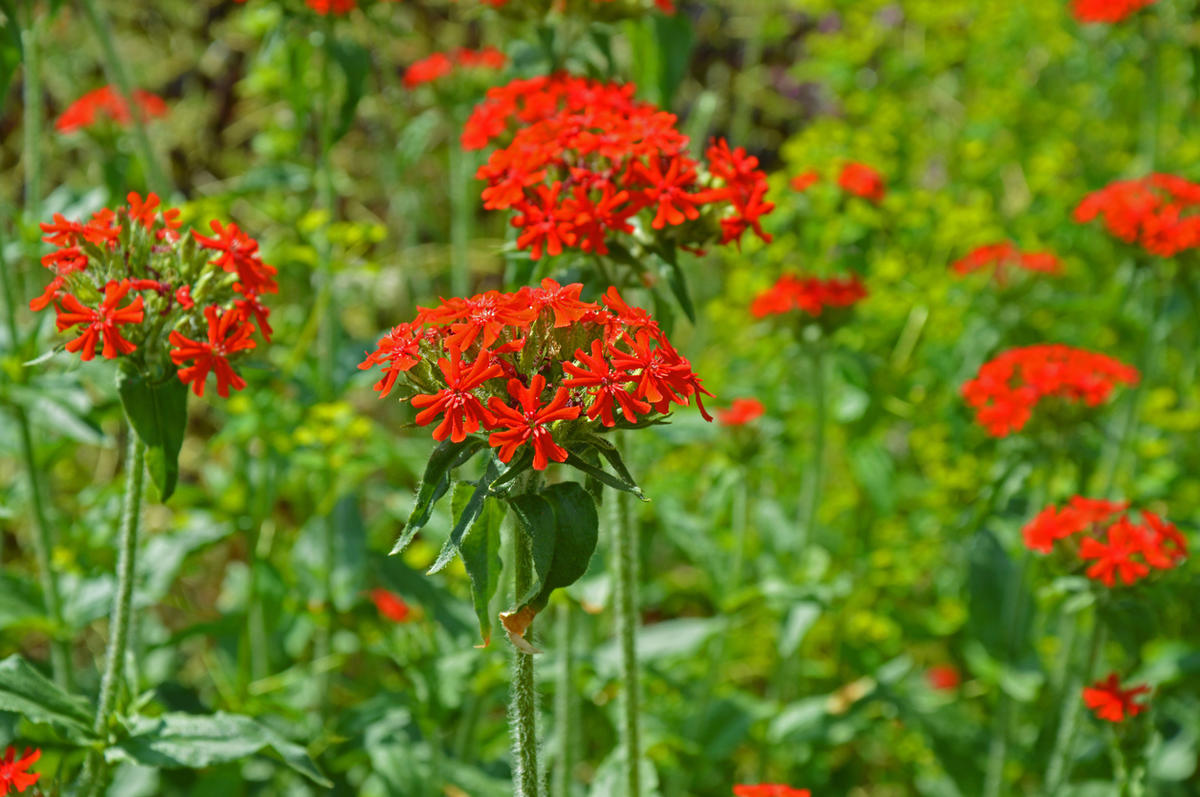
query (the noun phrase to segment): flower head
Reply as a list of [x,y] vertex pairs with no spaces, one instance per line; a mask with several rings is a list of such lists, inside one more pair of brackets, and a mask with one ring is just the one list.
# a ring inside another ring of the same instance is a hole
[[1086,576],[1113,588],[1118,579],[1127,586],[1146,578],[1155,569],[1171,569],[1188,556],[1186,539],[1176,527],[1152,512],[1142,510],[1140,524],[1125,515],[1129,503],[1075,496],[1063,507],[1048,506],[1024,527],[1023,534],[1026,547],[1046,555],[1060,547],[1086,565]]
[[882,174],[866,164],[851,162],[844,166],[838,178],[838,184],[844,191],[877,204],[883,200],[886,192],[886,186]]
[[1023,429],[1032,416],[1032,411],[1041,401],[1053,397],[1094,407],[1104,402],[1118,384],[1133,385],[1141,378],[1136,369],[1105,355],[1058,344],[1042,344],[1007,350],[983,365],[975,378],[963,384],[962,393],[968,404],[975,409],[977,421],[994,437],[1003,437]]
[[6,750],[5,756],[0,762],[0,797],[9,794],[11,789],[17,793],[23,793],[40,778],[40,773],[34,773],[27,771],[40,758],[41,750],[26,748],[21,758],[16,759],[16,749],[10,745]]
[[867,289],[857,275],[841,278],[834,277],[825,279],[788,274],[779,278],[774,285],[757,295],[750,307],[751,314],[758,318],[795,312],[818,318],[826,308],[849,308],[867,296]]
[[1118,23],[1139,10],[1153,4],[1157,0],[1072,0],[1072,11],[1077,19],[1083,22],[1108,23]]
[[487,183],[482,192],[485,209],[514,211],[512,224],[522,230],[516,244],[535,259],[573,249],[607,255],[609,242],[634,232],[633,219],[641,217],[656,239],[692,249],[714,239],[723,244],[739,242],[747,230],[769,241],[759,221],[774,208],[766,197],[766,176],[755,157],[715,139],[706,151],[707,165],[688,153],[688,140],[676,128],[676,116],[633,98],[633,86],[559,74],[515,81],[491,89],[466,122],[461,140],[464,149],[482,149],[513,130],[507,144],[494,150],[476,176]]
[[741,784],[733,786],[733,793],[735,797],[812,797],[809,789],[798,789],[782,784]]
[[1010,242],[1001,242],[977,247],[965,256],[952,264],[952,268],[960,277],[992,266],[996,282],[1002,286],[1008,281],[1008,269],[1015,268],[1026,271],[1057,275],[1061,273],[1061,262],[1056,255],[1046,252],[1023,253]]
[[1121,688],[1118,676],[1115,672],[1109,674],[1106,679],[1094,683],[1090,686],[1083,689],[1082,696],[1086,706],[1091,709],[1097,718],[1116,723],[1122,722],[1126,717],[1134,717],[1146,709],[1145,705],[1134,702],[1136,697],[1151,692],[1149,685],[1141,685],[1128,689]]
[[546,278],[540,287],[509,293],[491,291],[471,297],[445,300],[435,307],[421,308],[415,321],[397,326],[383,337],[359,367],[384,371],[375,388],[383,397],[401,383],[409,387],[418,425],[435,424],[434,439],[460,442],[473,434],[483,434],[505,463],[528,445],[535,470],[568,458],[564,442],[574,434],[641,424],[649,417],[669,413],[672,404],[687,406],[694,400],[706,418],[699,396],[707,393],[688,364],[645,310],[629,306],[612,287],[599,303],[582,300],[580,284],[563,285]]
[[[129,125],[132,119],[128,104],[123,96],[112,86],[106,86],[86,93],[70,105],[55,121],[55,128],[62,134],[93,126],[101,117],[106,117],[117,124],[123,126]],[[134,104],[143,120],[164,116],[167,111],[166,103],[157,95],[136,88],[132,93]]]
[[[197,395],[202,395],[207,374],[215,371],[221,396],[246,384],[233,369],[230,359],[256,345],[251,336],[257,331],[270,340],[269,311],[260,299],[263,293],[276,291],[275,269],[261,261],[257,242],[231,224],[212,223],[215,239],[182,230],[178,211],[162,207],[158,196],[129,193],[126,206],[98,211],[85,223],[55,215],[52,222],[41,225],[45,241],[59,248],[42,260],[54,275],[41,295],[29,303],[35,312],[54,306],[58,330],[75,335],[63,347],[86,361],[94,358],[98,348],[105,359],[121,358],[126,366],[157,379],[165,369],[173,369],[184,383],[191,383]],[[214,261],[206,249],[219,250]]]
[[754,398],[738,398],[733,401],[728,409],[717,410],[717,418],[720,423],[727,426],[738,426],[747,424],[762,416],[765,411],[764,405],[758,400]]
[[1153,174],[1145,178],[1115,182],[1086,196],[1076,208],[1074,215],[1076,222],[1086,223],[1099,218],[1111,235],[1127,243],[1138,245],[1149,253],[1164,257],[1172,257],[1182,252],[1200,246],[1200,185],[1171,174]]

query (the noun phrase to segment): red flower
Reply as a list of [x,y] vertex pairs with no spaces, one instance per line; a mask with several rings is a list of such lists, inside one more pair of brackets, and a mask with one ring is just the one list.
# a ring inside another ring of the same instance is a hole
[[408,370],[421,361],[420,344],[423,328],[418,322],[398,324],[378,341],[376,351],[368,354],[365,360],[359,365],[359,369],[366,370],[377,365],[384,365],[384,374],[373,388],[380,393],[379,399],[389,394],[400,374]]
[[741,784],[733,786],[733,794],[737,797],[812,797],[809,789],[798,789],[782,784],[758,784],[752,785]]
[[550,308],[554,316],[554,328],[567,327],[578,321],[588,313],[597,309],[597,304],[590,302],[584,302],[579,299],[583,286],[579,283],[563,286],[551,278],[544,278],[541,283],[541,288],[529,289],[529,304],[540,313],[543,308]]
[[403,623],[411,620],[411,607],[397,595],[385,589],[375,588],[368,593],[381,615],[390,620],[397,623]]
[[555,442],[547,424],[557,420],[572,420],[579,416],[581,409],[577,406],[567,407],[569,396],[566,387],[559,387],[551,401],[542,408],[540,396],[546,385],[545,378],[538,373],[532,377],[529,387],[525,387],[519,379],[510,379],[507,386],[509,395],[518,402],[518,408],[510,407],[497,397],[490,397],[487,405],[495,416],[497,431],[489,435],[489,444],[500,449],[498,456],[504,462],[509,462],[517,448],[529,440],[534,449],[533,468],[544,471],[550,459],[562,463],[567,457],[567,452]]
[[306,0],[307,5],[314,11],[319,14],[325,16],[332,14],[335,15],[344,15],[355,9],[356,5],[356,0]]
[[454,64],[447,54],[438,52],[416,62],[409,66],[404,75],[403,81],[406,88],[412,89],[424,84],[432,82],[450,73],[453,69]]
[[178,374],[181,381],[192,384],[194,393],[199,397],[203,396],[207,377],[210,372],[216,372],[218,393],[221,397],[228,398],[230,385],[236,390],[245,388],[245,382],[233,369],[228,360],[228,356],[238,351],[255,348],[256,344],[251,337],[255,330],[255,326],[234,309],[219,313],[217,306],[207,306],[204,312],[208,325],[208,341],[196,341],[188,338],[177,331],[170,332],[169,341],[173,347],[169,356],[178,367],[189,361],[194,361],[192,365],[179,369]]
[[1121,689],[1118,676],[1115,672],[1109,674],[1107,678],[1083,689],[1082,696],[1087,707],[1092,710],[1098,718],[1117,723],[1123,721],[1126,716],[1133,717],[1145,710],[1145,705],[1134,702],[1134,697],[1151,692],[1149,685],[1142,685],[1128,689]]
[[758,400],[754,398],[739,398],[732,402],[730,408],[717,411],[717,417],[719,422],[724,425],[731,426],[744,425],[762,416],[765,411],[764,405]]
[[842,308],[851,306],[867,296],[867,289],[856,274],[845,278],[834,278],[824,279],[791,275],[784,275],[770,288],[759,294],[752,303],[750,311],[757,318],[797,311],[819,317],[825,308]]
[[952,268],[958,275],[965,275],[985,268],[990,265],[994,267],[994,274],[997,282],[1002,285],[1007,282],[1007,269],[1014,267],[1029,271],[1048,273],[1054,275],[1061,273],[1061,263],[1057,257],[1050,253],[1023,253],[1009,242],[1001,242],[977,247],[964,257],[952,264]]
[[278,288],[273,278],[277,271],[273,266],[263,263],[259,254],[257,241],[241,231],[236,224],[222,225],[218,220],[212,220],[209,227],[216,233],[216,237],[208,237],[193,231],[192,235],[204,248],[216,250],[221,253],[212,263],[231,273],[236,273],[245,290],[258,295],[277,292]]
[[1072,10],[1077,19],[1084,22],[1118,23],[1137,11],[1154,3],[1157,0],[1072,0]]
[[948,691],[957,688],[961,681],[961,677],[957,668],[951,665],[938,665],[928,669],[925,674],[927,681],[932,689],[939,691]]
[[669,159],[664,170],[663,158],[656,159],[649,165],[636,161],[631,168],[631,173],[638,183],[645,186],[641,192],[642,202],[655,207],[656,211],[651,226],[658,231],[668,224],[674,226],[699,217],[697,206],[705,200],[702,196],[686,191],[696,181],[696,172],[688,166],[683,157],[678,155]]
[[10,745],[6,750],[5,756],[0,762],[0,797],[9,794],[11,789],[19,793],[23,793],[40,778],[40,773],[32,773],[27,770],[40,758],[41,750],[26,748],[21,759],[16,759],[16,749]]
[[1107,399],[1117,384],[1135,385],[1140,377],[1137,370],[1105,355],[1058,344],[1044,344],[1007,350],[981,367],[977,376],[963,384],[962,392],[969,405],[975,408],[977,420],[992,436],[1003,437],[1020,430],[1028,423],[1034,407],[1045,398],[1058,397],[1071,402],[1083,402],[1089,406],[1097,406]]
[[876,203],[881,202],[885,195],[886,190],[883,176],[876,170],[864,164],[852,162],[846,165],[841,171],[838,181],[840,187],[847,192]]
[[65,347],[68,352],[81,352],[81,360],[88,361],[94,357],[96,345],[102,340],[102,357],[112,360],[120,354],[128,354],[136,350],[136,346],[122,336],[119,326],[125,324],[139,324],[144,320],[143,300],[141,296],[136,297],[130,304],[122,308],[116,307],[132,288],[129,280],[110,281],[106,286],[104,298],[97,309],[87,308],[72,294],[61,294],[57,317],[57,328],[61,332],[80,324],[87,324],[78,338],[67,343]]
[[[94,125],[98,115],[106,116],[118,124],[124,126],[130,124],[131,116],[126,100],[111,86],[106,86],[87,93],[70,105],[56,120],[55,127],[60,132],[66,133]],[[146,119],[163,116],[168,111],[165,102],[159,97],[151,93],[136,88],[131,94],[142,118]]]
[[411,400],[412,406],[425,409],[416,416],[416,424],[424,426],[443,413],[444,418],[432,435],[438,442],[449,436],[453,442],[462,442],[467,434],[477,432],[481,425],[489,428],[495,424],[495,419],[471,392],[489,379],[500,376],[502,372],[500,366],[492,362],[493,354],[484,348],[467,371],[460,367],[461,351],[453,346],[450,350],[450,359],[439,359],[438,366],[445,378],[448,386],[433,395],[416,395]]
[[541,258],[544,249],[550,255],[562,254],[564,244],[569,245],[574,242],[573,223],[559,205],[558,197],[563,184],[556,181],[550,186],[536,185],[537,203],[521,201],[514,206],[519,214],[512,219],[512,226],[522,230],[516,242],[519,249],[530,249],[531,258],[536,261]]
[[799,192],[803,192],[815,184],[820,180],[820,174],[815,170],[808,170],[789,179],[789,184],[792,189]]
[[1076,222],[1086,223],[1099,217],[1110,234],[1127,243],[1135,244],[1158,256],[1172,257],[1181,252],[1200,246],[1200,185],[1170,174],[1153,174],[1143,179],[1115,182],[1086,196],[1076,208],[1074,215]]
[[593,400],[587,411],[587,417],[594,419],[599,416],[604,427],[612,427],[616,424],[613,413],[614,403],[620,407],[623,419],[630,422],[636,422],[639,413],[644,414],[651,411],[650,404],[633,396],[625,387],[634,381],[627,373],[613,368],[604,355],[605,345],[599,340],[593,340],[590,356],[581,349],[576,351],[574,358],[588,367],[584,368],[568,362],[563,363],[564,372],[575,378],[563,381],[565,387],[591,387],[596,389],[592,396]]
[[1070,499],[1070,504],[1060,510],[1050,504],[1023,528],[1023,535],[1026,546],[1032,550],[1046,554],[1050,553],[1055,542],[1085,530],[1094,524],[1104,522],[1114,515],[1124,511],[1128,508],[1128,502],[1118,502],[1101,499],[1091,499],[1076,495]]

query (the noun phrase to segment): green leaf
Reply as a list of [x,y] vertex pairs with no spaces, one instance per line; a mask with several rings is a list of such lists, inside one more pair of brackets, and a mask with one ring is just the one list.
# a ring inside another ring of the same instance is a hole
[[471,436],[459,443],[455,443],[448,440],[444,441],[435,449],[428,462],[421,482],[418,487],[416,499],[408,520],[389,555],[398,554],[404,550],[422,527],[427,524],[432,514],[433,507],[449,488],[450,484],[449,474],[456,467],[462,464],[486,444],[483,440]]
[[606,459],[616,472],[617,476],[632,487],[631,491],[642,500],[650,500],[645,497],[637,483],[625,464],[617,447],[612,443],[599,435],[589,434],[584,439],[589,443]]
[[509,502],[518,518],[521,529],[530,539],[535,578],[533,583],[525,595],[518,596],[518,605],[526,605],[540,592],[553,564],[556,532],[556,520],[554,509],[545,498],[537,494],[526,494],[513,497]]
[[597,511],[591,495],[578,483],[566,482],[551,485],[539,493],[548,503],[554,512],[556,532],[554,539],[552,562],[542,582],[542,590],[530,603],[540,610],[545,606],[553,589],[571,585],[585,574],[597,545],[599,524]]
[[607,486],[636,495],[639,499],[646,500],[640,488],[636,484],[609,473],[601,468],[586,461],[583,457],[583,453],[568,448],[568,455],[564,463],[577,469]]
[[166,501],[173,493],[178,479],[178,458],[187,425],[187,386],[173,374],[160,382],[151,382],[134,369],[123,364],[117,374],[117,389],[127,416],[135,431],[147,448],[146,463],[152,479],[159,489],[162,501]]
[[272,751],[289,767],[322,787],[331,788],[333,784],[324,777],[303,748],[284,739],[271,729],[246,716],[218,712],[211,715],[195,715],[183,713],[169,713],[156,717],[134,716],[126,721],[127,735],[105,751],[106,761],[129,761],[146,766],[169,769],[185,768],[196,769],[239,760],[265,750]]
[[494,458],[489,458],[485,474],[475,483],[460,483],[456,485],[452,498],[452,516],[456,521],[450,535],[427,574],[435,574],[445,568],[456,554],[463,539],[483,511],[485,501],[489,495],[489,484],[499,476]]
[[329,51],[343,72],[345,79],[345,93],[342,98],[337,127],[333,136],[333,142],[341,139],[349,130],[352,124],[357,106],[365,94],[367,77],[370,71],[371,61],[370,54],[360,45],[351,41],[330,40]]
[[672,244],[670,249],[657,249],[661,256],[666,267],[666,275],[668,284],[687,318],[694,324],[696,317],[695,309],[690,294],[685,275],[679,264]]
[[0,711],[13,712],[32,722],[52,724],[64,728],[72,740],[90,742],[96,738],[92,730],[93,712],[91,704],[85,698],[66,693],[17,654],[0,661]]
[[500,557],[500,530],[506,511],[505,505],[499,500],[486,501],[482,515],[464,537],[458,548],[471,583],[472,602],[479,622],[484,648],[489,644],[492,628],[491,613],[489,609],[490,602],[498,587],[502,568],[502,561]]

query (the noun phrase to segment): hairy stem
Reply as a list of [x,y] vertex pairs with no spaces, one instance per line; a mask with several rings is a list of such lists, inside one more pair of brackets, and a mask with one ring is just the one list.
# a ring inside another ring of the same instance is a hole
[[620,735],[625,755],[627,797],[640,797],[639,679],[636,640],[638,623],[637,608],[637,529],[628,519],[624,494],[615,491],[609,496],[611,532],[613,536],[616,579],[616,615],[620,649],[620,674],[622,689]]
[[[512,731],[515,797],[538,797],[540,782],[538,769],[536,688],[534,678],[534,657],[514,647],[513,680],[509,712]],[[519,600],[531,587],[533,575],[531,538],[520,528],[514,528],[514,602]],[[532,625],[525,633],[528,638],[532,633]]]
[[133,96],[133,87],[123,60],[118,53],[111,27],[94,0],[79,0],[82,8],[103,51],[105,73],[124,99],[129,110],[135,141],[144,166],[149,190],[164,195],[171,190],[171,183],[163,171],[147,132],[145,118]]
[[[474,208],[471,199],[471,190],[473,175],[471,167],[472,157],[471,153],[464,151],[455,136],[449,142],[449,177],[451,264],[451,293],[455,296],[467,296],[470,292],[470,273],[469,248]],[[456,108],[453,113],[456,132],[465,122],[462,112]]]
[[[126,461],[126,482],[121,519],[117,573],[117,586],[110,621],[109,637],[97,711],[93,729],[104,740],[116,713],[117,693],[121,685],[124,662],[130,634],[132,601],[143,493],[145,446],[130,424],[126,430],[129,438]],[[88,767],[92,774],[91,794],[99,793],[103,784],[102,766],[99,752],[93,752],[89,758]]]
[[801,533],[800,549],[803,551],[814,539],[818,521],[823,478],[823,464],[825,456],[826,436],[826,401],[825,368],[823,342],[819,342],[811,346],[812,389],[814,438],[811,465],[806,481],[806,490],[804,502],[804,517]]

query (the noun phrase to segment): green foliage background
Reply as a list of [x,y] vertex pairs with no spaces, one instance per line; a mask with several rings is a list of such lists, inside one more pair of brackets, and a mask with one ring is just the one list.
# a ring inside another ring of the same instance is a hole
[[[937,0],[684,1],[682,15],[611,25],[615,65],[647,98],[676,111],[695,142],[720,134],[758,154],[772,173],[775,240],[687,263],[701,318],[676,322],[673,338],[721,401],[756,395],[768,411],[755,426],[731,430],[682,412],[672,425],[638,433],[628,459],[651,502],[641,507],[645,737],[657,794],[726,795],[732,782],[783,781],[833,795],[978,795],[999,716],[1012,718],[1005,794],[1035,793],[1054,729],[1076,617],[1090,617],[1088,593],[1038,557],[1023,565],[1019,527],[1048,501],[1111,491],[1163,512],[1200,545],[1197,256],[1153,263],[1070,216],[1087,191],[1156,169],[1197,178],[1200,29],[1192,0],[1165,0],[1120,26],[1079,26],[1062,2]],[[451,218],[467,224],[474,289],[503,284],[505,219],[461,206],[450,178],[458,121],[482,87],[405,90],[402,68],[431,51],[484,43],[507,50],[516,74],[536,63],[536,39],[527,27],[449,3],[376,3],[333,25],[283,4],[165,1],[107,7],[135,84],[164,95],[172,109],[149,132],[181,195],[187,224],[228,217],[259,239],[283,286],[272,306],[276,335],[245,391],[228,400],[194,401],[176,497],[147,511],[134,665],[146,712],[241,712],[306,748],[342,795],[507,794],[506,642],[480,650],[462,566],[425,578],[450,523],[446,505],[402,558],[386,558],[433,443],[402,404],[378,402],[356,364],[381,331],[449,291]],[[0,651],[44,661],[49,636],[72,638],[80,691],[93,695],[113,581],[122,428],[111,366],[56,360],[22,368],[55,340],[49,319],[21,313],[23,343],[1,338],[0,402],[28,408],[50,499],[67,628],[47,624],[28,548],[28,497],[9,414],[0,412]],[[46,132],[39,140],[47,195],[38,218],[25,214],[21,51],[11,15],[5,18],[0,77],[12,77],[0,122],[3,254],[24,302],[41,291],[36,222],[56,211],[79,216],[145,185],[132,137],[116,131],[58,136],[48,122],[83,91],[104,84],[101,55],[79,13],[68,3],[41,27]],[[1155,686],[1147,748],[1152,795],[1195,794],[1200,733],[1200,580],[1188,564],[1112,608],[1118,627],[1100,665]],[[975,426],[958,387],[1000,349],[1047,340],[1100,350],[1143,368],[1144,385],[1088,416],[996,442]],[[826,359],[829,417],[816,529],[800,534],[815,441],[810,349],[746,311],[752,296],[788,269],[828,273],[860,271],[872,294],[832,338]],[[578,794],[615,794],[616,659],[603,541],[592,571],[570,591],[577,619],[572,679],[580,696]],[[270,754],[194,771],[121,765],[114,795],[301,794],[316,789]],[[946,266],[979,244],[1006,239],[1063,256],[1067,275],[999,289],[982,277],[956,280]],[[335,96],[333,288],[328,305],[313,304],[319,230],[330,220],[314,208],[318,98]],[[1104,728],[1084,718],[1073,795],[1112,793]],[[845,160],[870,162],[889,179],[881,206],[841,199],[830,183]],[[71,756],[50,727],[0,713],[0,738],[43,746],[42,772]],[[317,318],[333,313],[344,331],[329,396],[318,387]],[[378,615],[366,591],[391,588],[417,609],[417,621],[396,626]],[[547,699],[563,644],[548,619],[538,630]],[[930,689],[924,671],[947,663],[962,671],[963,684],[948,693]],[[825,181],[802,195],[788,189],[787,178],[814,167]],[[1009,584],[1022,572],[1023,609],[1011,615]],[[337,37],[337,64],[326,64],[321,36]],[[337,544],[325,547],[323,519],[333,518]]]

